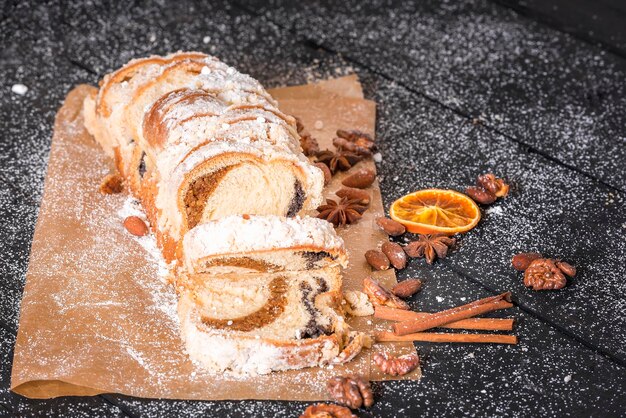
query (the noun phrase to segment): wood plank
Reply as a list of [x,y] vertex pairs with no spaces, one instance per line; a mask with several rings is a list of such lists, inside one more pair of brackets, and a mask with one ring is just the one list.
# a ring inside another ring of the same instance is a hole
[[548,2],[539,0],[496,0],[496,2],[510,8],[531,19],[540,21],[591,43],[599,44],[604,48],[621,56],[626,57],[626,13],[626,2],[615,0],[552,0]]
[[304,8],[288,1],[277,1],[278,7],[264,7],[264,2],[243,2],[248,10],[264,14],[271,20],[314,42],[322,45],[401,83],[405,86],[468,117],[479,118],[492,128],[533,149],[622,191],[626,190],[626,158],[623,128],[626,122],[626,60],[521,16],[510,10],[486,1],[467,1],[445,3],[396,1],[313,3]]

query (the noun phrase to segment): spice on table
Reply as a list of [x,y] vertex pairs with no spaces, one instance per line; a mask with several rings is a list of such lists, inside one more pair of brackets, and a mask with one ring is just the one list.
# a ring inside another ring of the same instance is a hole
[[319,207],[317,209],[319,213],[317,216],[318,218],[325,219],[336,226],[343,226],[347,224],[351,224],[356,222],[360,219],[362,215],[368,208],[356,200],[349,200],[346,198],[341,198],[338,202],[331,199],[327,199],[326,204]]
[[405,341],[422,342],[445,343],[482,343],[505,344],[517,344],[518,340],[516,335],[490,334],[470,334],[448,333],[440,333],[420,332],[408,334],[400,336],[388,331],[380,331],[375,334],[376,341],[381,342],[400,342]]
[[316,161],[327,165],[332,174],[334,174],[338,171],[344,171],[348,170],[357,163],[362,160],[362,157],[354,153],[343,150],[339,150],[335,152],[327,150],[316,153]]
[[412,333],[423,331],[456,321],[473,317],[478,315],[496,310],[512,307],[510,292],[506,292],[499,295],[489,297],[482,299],[460,306],[435,313],[423,319],[409,320],[396,323],[392,327],[395,334],[400,336]]
[[[510,318],[469,318],[438,326],[438,328],[456,329],[477,330],[504,331],[509,331],[513,329],[514,323],[514,319]],[[422,319],[427,318],[433,313],[418,312],[400,309],[396,309],[385,306],[376,306],[374,314],[375,318],[397,322]]]
[[445,258],[450,247],[456,243],[455,239],[445,235],[437,234],[433,235],[419,235],[418,240],[412,242],[405,246],[404,249],[408,256],[413,258],[420,257],[424,257],[429,265],[437,258],[441,259]]
[[300,144],[304,154],[309,157],[317,155],[320,151],[318,141],[313,137],[311,135],[308,131],[300,131]]

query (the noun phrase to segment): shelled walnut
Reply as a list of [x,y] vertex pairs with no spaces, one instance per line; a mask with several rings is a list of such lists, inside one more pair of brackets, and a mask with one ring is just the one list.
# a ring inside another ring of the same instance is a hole
[[369,381],[360,376],[337,376],[330,379],[327,383],[327,389],[332,398],[339,403],[347,406],[352,409],[356,409],[363,406],[368,407],[372,406],[374,402],[373,393]]

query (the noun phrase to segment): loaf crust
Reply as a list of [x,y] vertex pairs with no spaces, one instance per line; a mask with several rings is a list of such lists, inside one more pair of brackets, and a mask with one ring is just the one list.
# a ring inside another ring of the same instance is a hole
[[178,292],[182,335],[191,358],[210,371],[252,374],[344,362],[355,357],[368,340],[364,335],[350,331],[343,318],[340,268],[346,266],[347,258],[343,244],[330,223],[314,218],[299,217],[321,204],[324,174],[303,155],[294,118],[281,112],[276,102],[257,81],[210,56],[195,52],[180,52],[163,57],[155,56],[134,60],[103,79],[99,91],[84,100],[85,126],[115,163],[130,193],[141,201],[158,245],[166,261],[175,267],[175,286]]

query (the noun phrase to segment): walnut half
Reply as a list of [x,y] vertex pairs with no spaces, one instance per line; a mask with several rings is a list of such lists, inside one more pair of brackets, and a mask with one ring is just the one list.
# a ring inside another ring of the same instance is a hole
[[381,286],[378,282],[371,278],[367,278],[363,280],[363,289],[374,306],[387,306],[392,308],[409,310],[410,308],[407,303]]
[[350,409],[339,405],[329,404],[317,404],[308,406],[300,417],[301,418],[357,418],[357,416],[352,413]]
[[362,407],[370,407],[374,404],[373,393],[369,381],[360,376],[337,376],[330,379],[327,383],[327,389],[332,398],[338,402],[352,409],[356,409]]
[[544,258],[540,258],[531,262],[525,271],[524,276],[524,285],[535,290],[554,290],[564,288],[567,282],[565,274],[571,276],[575,275],[575,268],[565,262]]
[[375,354],[373,357],[374,362],[383,373],[393,376],[402,376],[414,370],[419,364],[419,357],[415,354],[409,354],[397,357],[391,356],[386,353],[381,352]]

